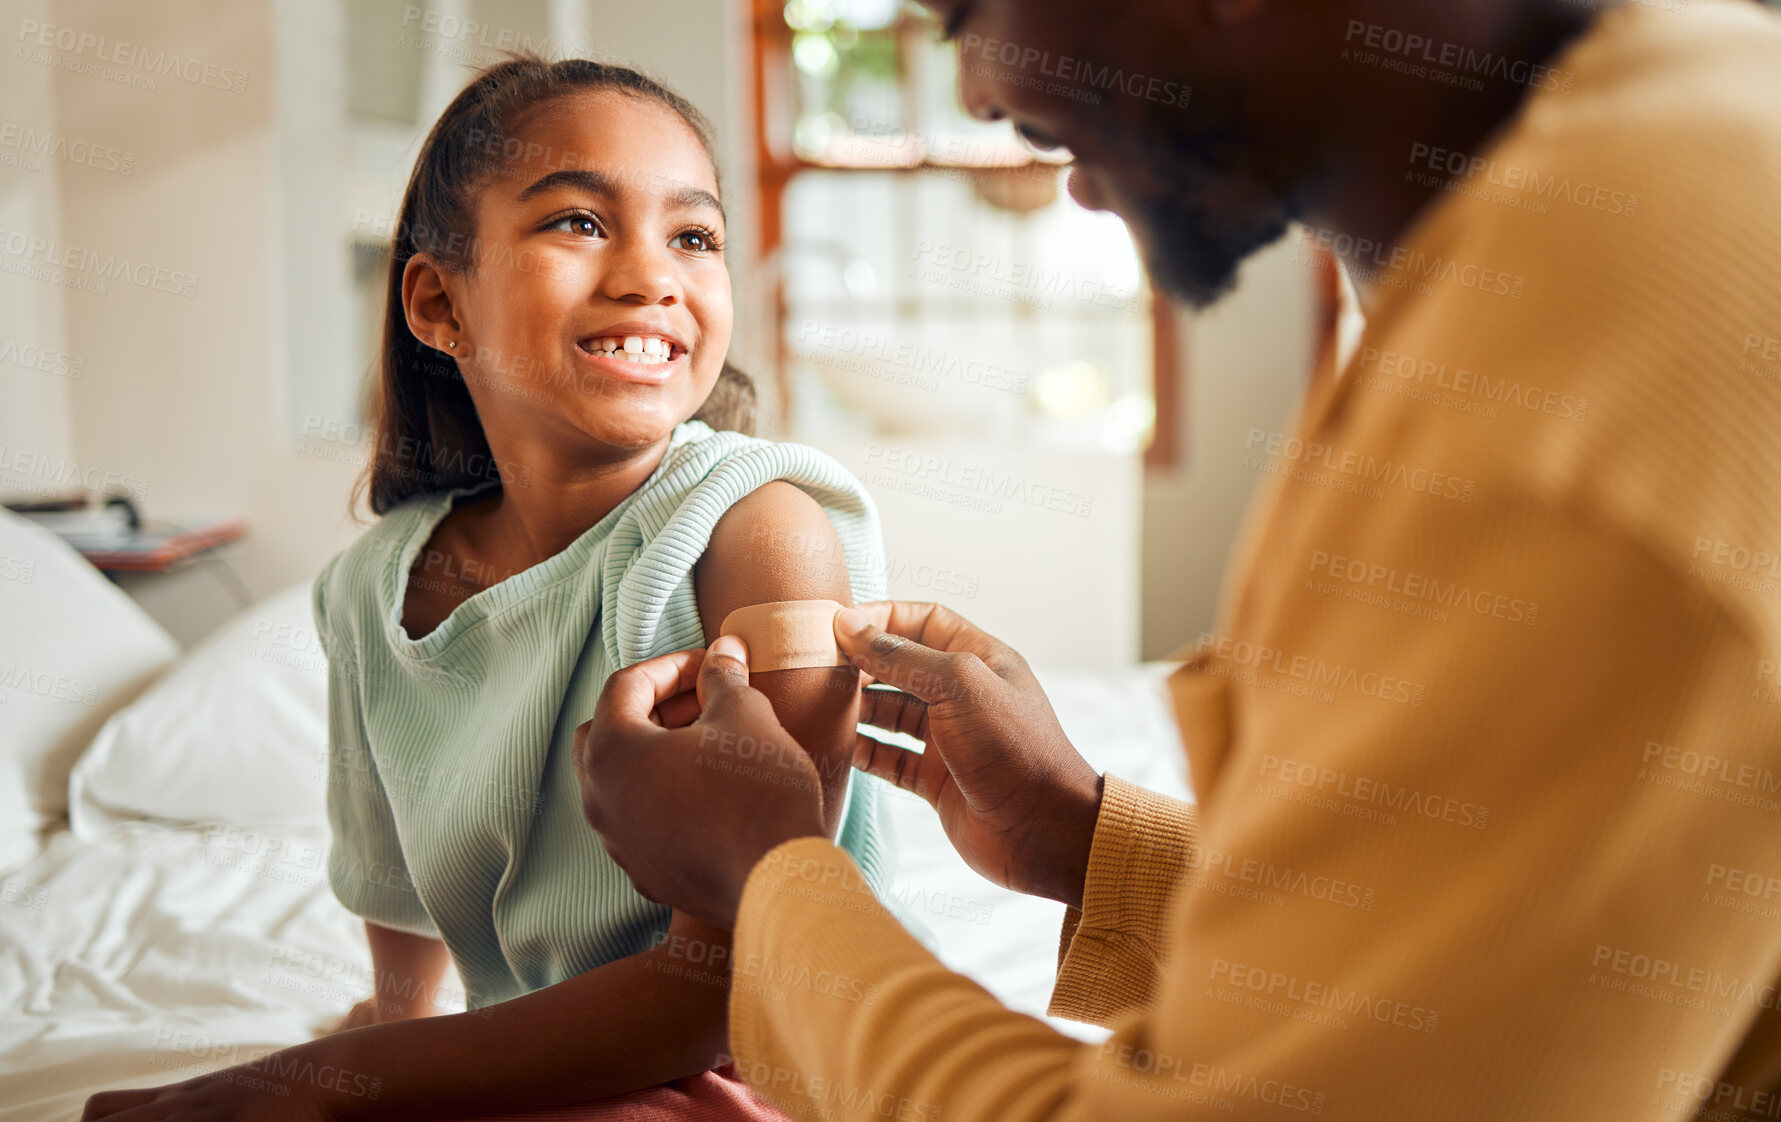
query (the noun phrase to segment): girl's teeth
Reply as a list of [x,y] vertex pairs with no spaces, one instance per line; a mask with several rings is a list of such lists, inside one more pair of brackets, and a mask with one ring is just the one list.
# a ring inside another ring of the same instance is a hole
[[593,353],[641,364],[657,364],[669,361],[672,355],[672,345],[657,337],[628,336],[603,338],[592,341],[587,348]]

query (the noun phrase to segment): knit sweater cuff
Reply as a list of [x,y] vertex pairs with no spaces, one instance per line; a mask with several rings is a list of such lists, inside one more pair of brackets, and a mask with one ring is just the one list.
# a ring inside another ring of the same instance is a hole
[[1104,793],[1092,843],[1082,909],[1066,912],[1061,940],[1059,972],[1048,1011],[1053,1016],[1106,1025],[1123,1013],[1152,1003],[1157,968],[1166,944],[1164,925],[1175,888],[1187,871],[1195,838],[1195,807],[1131,784],[1110,774],[1105,777]]

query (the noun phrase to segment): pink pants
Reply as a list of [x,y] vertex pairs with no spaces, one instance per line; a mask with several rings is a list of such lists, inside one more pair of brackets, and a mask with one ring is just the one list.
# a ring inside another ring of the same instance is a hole
[[789,1122],[788,1118],[752,1092],[729,1065],[719,1069],[590,1104],[539,1111],[477,1117],[472,1122]]

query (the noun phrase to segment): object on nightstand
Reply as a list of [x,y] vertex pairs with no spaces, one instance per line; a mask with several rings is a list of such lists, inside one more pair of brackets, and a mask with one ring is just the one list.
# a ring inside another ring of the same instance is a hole
[[196,520],[189,525],[140,518],[128,500],[114,498],[101,508],[25,511],[25,515],[59,536],[97,568],[107,572],[130,571],[160,572],[175,568],[246,534],[246,523],[239,519]]

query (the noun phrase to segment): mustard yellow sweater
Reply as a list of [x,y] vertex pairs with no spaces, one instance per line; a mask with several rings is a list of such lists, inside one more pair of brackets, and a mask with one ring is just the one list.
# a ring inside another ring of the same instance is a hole
[[742,1074],[793,1116],[1004,1122],[1317,1116],[1378,1122],[1781,1117],[1781,271],[1781,25],[1752,4],[1697,0],[1682,12],[1640,4],[1611,12],[1554,63],[1564,79],[1541,91],[1405,238],[1360,270],[1378,297],[1353,361],[1315,386],[1293,433],[1250,433],[1251,466],[1272,476],[1238,556],[1219,622],[1172,681],[1200,812],[1108,777],[1081,914],[1069,918],[1052,1010],[1116,1030],[1104,1047],[1071,1041],[944,968],[877,905],[843,851],[813,838],[778,847],[751,874],[736,930],[736,956],[791,984],[735,987],[732,1042]]

